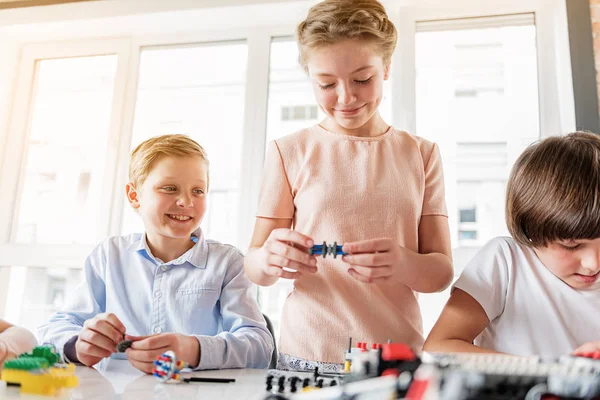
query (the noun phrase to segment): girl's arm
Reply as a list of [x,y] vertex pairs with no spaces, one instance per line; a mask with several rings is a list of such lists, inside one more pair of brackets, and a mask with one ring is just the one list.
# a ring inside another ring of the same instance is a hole
[[37,345],[37,341],[33,334],[27,330],[23,328],[15,326],[3,320],[0,320],[0,362],[1,362],[7,359],[16,357],[23,353],[29,352]]
[[[262,286],[269,286],[275,283],[280,277],[290,279],[294,279],[303,273],[316,273],[316,258],[308,254],[307,249],[313,245],[312,239],[291,229],[292,219],[282,219],[257,217],[250,247],[244,259],[244,268],[247,275],[252,282]],[[296,270],[297,272],[286,271],[281,268]]]
[[402,252],[403,266],[401,276],[401,281],[413,290],[424,293],[438,292],[447,288],[452,283],[453,273],[452,254],[448,222],[448,218],[444,216],[425,215],[421,217],[418,234],[419,246],[418,253],[405,248],[401,248]]
[[455,289],[452,293],[438,320],[429,335],[422,350],[430,352],[459,352],[482,353],[499,353],[492,350],[482,348],[474,345],[473,341],[485,328],[489,323],[488,317],[480,304],[470,295],[459,289]]

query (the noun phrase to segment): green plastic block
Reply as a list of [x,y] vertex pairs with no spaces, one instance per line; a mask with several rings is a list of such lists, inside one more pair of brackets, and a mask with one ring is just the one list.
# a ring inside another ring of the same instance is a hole
[[38,346],[33,349],[32,354],[35,357],[40,357],[46,359],[51,366],[58,362],[59,356],[56,352],[55,346]]
[[21,357],[4,362],[4,369],[8,369],[25,370],[29,371],[33,370],[46,369],[51,366],[46,358],[29,356],[25,357],[21,356]]

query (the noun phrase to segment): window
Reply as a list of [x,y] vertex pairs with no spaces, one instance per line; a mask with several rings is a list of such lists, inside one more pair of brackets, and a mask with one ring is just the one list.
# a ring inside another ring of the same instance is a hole
[[82,268],[58,268],[36,267],[13,266],[11,267],[0,267],[0,271],[5,269],[10,275],[10,284],[8,288],[5,307],[6,311],[5,318],[10,321],[16,322],[33,332],[55,312],[63,306],[66,298],[84,279]]
[[308,105],[306,106],[283,106],[281,110],[281,121],[298,120],[316,120],[318,113],[318,107],[315,105]]
[[[415,40],[416,54],[416,134],[438,143],[444,164],[445,185],[451,235],[455,276],[459,276],[463,268],[481,246],[494,237],[508,234],[504,220],[505,187],[512,164],[524,148],[540,137],[536,37],[536,28],[532,14],[520,14],[512,16],[418,22]],[[419,299],[423,317],[425,335],[432,328],[449,295],[448,289],[441,293],[421,295]]]
[[540,136],[539,124],[536,31],[532,13],[505,17],[477,18],[473,20],[430,21],[417,24],[416,43],[416,111],[417,134],[438,143],[443,159],[453,247],[457,249],[454,262],[456,266],[464,266],[470,256],[461,257],[460,247],[465,246],[480,245],[495,236],[506,234],[504,219],[504,189],[513,162],[525,147]]
[[73,243],[96,243],[100,215],[98,210],[107,204],[101,204],[103,197],[104,170],[117,63],[117,55],[41,60],[37,62],[35,91],[31,100],[30,137],[26,145],[27,153],[16,227],[16,242],[23,243],[68,244]]
[[460,209],[459,211],[460,215],[459,222],[463,223],[464,222],[477,222],[476,217],[476,208],[471,208],[467,209]]
[[[224,242],[246,246],[238,243],[238,217],[245,87],[247,56],[247,45],[239,41],[181,46],[144,48],[141,54],[138,89],[132,140],[132,149],[144,140],[154,136],[173,133],[182,133],[190,136],[203,146],[207,152],[210,163],[210,187],[208,201],[208,208],[202,224],[203,231],[207,237]],[[142,221],[126,203],[122,230],[124,234],[143,230]],[[218,64],[206,61],[219,60]]]

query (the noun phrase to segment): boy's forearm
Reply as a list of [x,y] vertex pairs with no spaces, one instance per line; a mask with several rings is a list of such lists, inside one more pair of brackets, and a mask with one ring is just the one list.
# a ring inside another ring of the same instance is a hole
[[189,364],[191,368],[197,368],[200,362],[201,354],[201,347],[198,339],[194,336],[186,336],[186,351],[184,351],[184,356],[182,360]]
[[256,284],[260,286],[270,286],[277,282],[278,277],[274,277],[266,275],[262,270],[258,256],[259,247],[251,247],[244,258],[244,269],[246,274],[251,281]]
[[196,337],[200,344],[200,354],[199,363],[197,369],[215,369],[238,368],[267,368],[273,351],[273,339],[267,330],[256,327],[243,327],[234,332],[222,332],[215,336],[198,335]]
[[15,326],[11,326],[1,333],[0,334],[0,342],[2,342],[6,348],[7,353],[15,357],[32,350],[37,345],[37,341],[34,335],[26,329]]
[[459,339],[454,339],[432,340],[428,339],[424,344],[423,351],[429,352],[450,353],[456,352],[475,353],[502,354],[496,351],[490,349],[486,349],[475,345],[466,341]]
[[453,276],[453,268],[451,259],[443,253],[437,253],[421,254],[405,248],[401,248],[402,252],[403,265],[400,272],[400,281],[417,292],[426,293],[438,292],[444,290],[451,284]]

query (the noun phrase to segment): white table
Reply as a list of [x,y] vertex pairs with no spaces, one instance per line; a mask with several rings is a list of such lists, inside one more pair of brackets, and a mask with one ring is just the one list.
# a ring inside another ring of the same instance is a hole
[[0,380],[0,399],[24,399],[33,400],[54,399],[143,400],[147,399],[166,400],[174,399],[181,400],[204,400],[213,399],[217,400],[238,399],[263,400],[266,395],[265,384],[266,370],[252,369],[241,369],[217,370],[194,372],[192,376],[209,377],[236,378],[236,383],[191,383],[165,384],[158,381],[155,377],[144,374],[134,368],[125,360],[111,359],[97,368],[77,367],[76,373],[79,378],[79,386],[70,390],[64,390],[59,397],[46,397],[20,394],[20,389],[16,387],[6,387],[6,383]]

